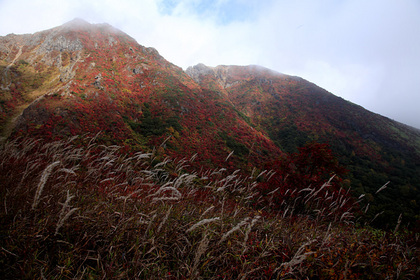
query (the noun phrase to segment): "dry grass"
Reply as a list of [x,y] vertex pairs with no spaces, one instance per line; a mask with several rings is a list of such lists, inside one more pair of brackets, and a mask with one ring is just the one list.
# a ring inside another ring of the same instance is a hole
[[[238,171],[230,173],[223,169],[187,173],[184,168],[195,159],[175,161],[160,157],[156,152],[148,153],[139,152],[131,155],[121,154],[118,146],[103,146],[96,144],[95,139],[75,138],[69,140],[46,144],[33,140],[6,142],[0,150],[1,208],[0,272],[5,279],[217,279],[413,279],[419,276],[419,253],[417,249],[418,235],[398,231],[387,233],[367,227],[355,227],[352,210],[343,213],[338,210],[345,204],[345,191],[327,195],[320,201],[317,189],[309,187],[301,191],[277,211],[270,211],[269,205],[259,205],[260,197],[257,180],[270,177],[272,173],[265,171],[253,176],[244,176]],[[304,204],[311,211],[297,211],[296,206]],[[321,188],[329,188],[327,183]]]

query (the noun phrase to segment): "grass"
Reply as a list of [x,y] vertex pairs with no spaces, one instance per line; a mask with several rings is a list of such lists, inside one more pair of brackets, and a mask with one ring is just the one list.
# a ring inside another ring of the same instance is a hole
[[[0,271],[4,279],[248,279],[413,279],[419,278],[420,254],[417,248],[419,235],[401,230],[385,232],[365,226],[355,226],[355,212],[347,207],[340,212],[340,206],[346,204],[344,195],[325,196],[321,202],[318,193],[322,190],[309,187],[296,191],[297,195],[275,211],[271,210],[269,197],[263,199],[258,190],[259,182],[268,179],[272,174],[268,171],[245,176],[238,171],[230,173],[223,169],[193,171],[194,158],[178,160],[160,157],[156,151],[134,153],[129,155],[120,153],[120,147],[99,145],[94,138],[75,137],[67,141],[60,141],[44,144],[41,140],[21,139],[5,142],[0,149],[1,208]],[[328,188],[327,181],[322,188]]]

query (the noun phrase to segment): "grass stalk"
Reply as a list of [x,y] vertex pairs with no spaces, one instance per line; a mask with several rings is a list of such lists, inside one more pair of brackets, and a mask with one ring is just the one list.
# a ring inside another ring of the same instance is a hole
[[37,187],[36,191],[32,205],[32,210],[35,210],[39,203],[40,198],[45,185],[53,169],[60,164],[60,161],[55,161],[46,167],[43,172],[41,178]]

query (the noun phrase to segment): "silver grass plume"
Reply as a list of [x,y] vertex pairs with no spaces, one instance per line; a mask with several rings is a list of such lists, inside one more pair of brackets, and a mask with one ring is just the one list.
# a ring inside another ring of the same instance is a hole
[[63,206],[60,212],[59,216],[59,220],[56,227],[55,235],[57,235],[59,231],[59,230],[63,225],[66,220],[77,210],[80,208],[73,208],[66,212],[67,209],[72,207],[69,204],[69,203],[74,196],[75,195],[70,195],[69,191],[67,189],[67,194],[66,201],[62,204]]
[[213,222],[221,219],[219,217],[215,217],[215,218],[208,219],[204,219],[200,221],[192,226],[187,230],[186,231],[187,233],[202,225]]
[[40,197],[44,187],[54,167],[55,167],[60,164],[60,161],[55,161],[46,167],[43,172],[39,183],[35,194],[34,199],[32,206],[32,210],[34,210],[37,206],[39,202]]
[[242,221],[239,223],[229,231],[223,235],[220,241],[219,242],[220,245],[223,241],[225,241],[226,238],[234,232],[238,230],[243,226],[248,223],[248,221],[251,219],[248,217],[246,218]]
[[386,188],[387,188],[387,185],[391,182],[389,181],[382,186],[382,187],[377,190],[375,194],[377,194]]
[[191,271],[191,276],[195,277],[194,276],[195,272],[199,263],[201,257],[206,251],[208,247],[209,243],[209,238],[208,240],[207,235],[206,233],[200,242],[199,245],[195,254],[193,267]]

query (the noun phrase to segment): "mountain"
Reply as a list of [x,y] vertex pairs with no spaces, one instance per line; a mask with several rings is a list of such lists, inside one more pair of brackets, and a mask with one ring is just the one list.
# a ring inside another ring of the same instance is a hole
[[[187,155],[198,153],[201,159],[214,163],[222,162],[232,150],[224,144],[227,140],[232,148],[241,148],[243,153],[246,149],[244,145],[250,146],[253,141],[255,148],[280,154],[279,149],[264,135],[256,133],[238,114],[232,104],[228,104],[214,92],[202,89],[180,68],[168,62],[152,48],[142,47],[125,34],[107,25],[91,25],[85,22],[75,21],[51,30],[30,35],[16,36],[12,34],[1,39],[3,49],[8,51],[2,53],[5,83],[3,83],[2,120],[4,134],[9,133],[13,124],[15,133],[21,135],[42,136],[50,139],[78,134],[103,132],[101,138],[111,143],[132,146],[142,146],[159,145],[169,136],[173,136],[166,144],[171,148],[172,154]],[[262,159],[257,152],[249,155],[257,161]],[[13,81],[9,81],[12,75]]]
[[[164,59],[155,49],[141,46],[131,37],[107,24],[89,24],[79,18],[59,27],[33,34],[19,35],[10,34],[0,38],[1,89],[0,94],[0,127],[4,138],[40,137],[47,141],[66,139],[75,135],[98,135],[97,140],[106,145],[120,145],[127,152],[157,148],[162,157],[187,158],[197,154],[195,169],[223,167],[232,170],[241,169],[244,174],[253,170],[273,169],[284,178],[291,173],[278,162],[296,153],[307,143],[327,143],[338,160],[349,172],[341,178],[346,187],[351,186],[354,197],[365,194],[373,213],[385,212],[376,219],[378,225],[391,225],[403,212],[404,221],[413,224],[419,219],[420,191],[420,131],[371,112],[340,98],[301,78],[278,73],[260,66],[224,66],[210,67],[200,64],[189,68],[185,71]],[[388,190],[376,196],[375,191],[389,181]]]
[[420,131],[416,129],[374,113],[334,95],[319,87],[301,78],[286,75],[258,66],[224,66],[210,67],[201,64],[188,68],[186,72],[203,88],[217,92],[221,95],[241,113],[250,125],[268,137],[284,152],[295,152],[307,142],[315,141],[329,144],[334,154],[338,156],[339,162],[349,170],[348,177],[355,195],[369,194],[369,200],[373,202],[372,194],[381,186],[390,181],[390,187],[387,194],[381,198],[381,207],[373,206],[377,213],[384,211],[383,218],[379,218],[378,224],[385,223],[391,216],[395,221],[397,212],[411,212],[406,216],[418,217],[418,203],[419,199],[420,173]]
[[[187,69],[187,73],[204,88],[216,90],[221,93],[242,113],[256,126],[270,136],[283,151],[295,151],[297,146],[303,145],[308,139],[315,140],[319,138],[324,141],[333,136],[341,142],[351,142],[350,148],[360,155],[369,154],[374,157],[380,157],[378,149],[362,144],[367,140],[371,140],[379,145],[390,148],[396,148],[407,153],[418,153],[419,144],[418,139],[420,131],[365,110],[361,107],[346,101],[301,78],[281,74],[259,66],[218,66],[214,68],[208,67],[201,64]],[[287,132],[297,130],[289,126],[294,126],[305,134],[293,137]],[[272,122],[269,121],[270,117],[276,119]],[[343,148],[340,154],[346,149]]]
[[61,26],[33,34],[0,36],[0,203],[0,273],[4,279],[349,279],[419,279],[420,255],[418,248],[420,189],[420,131],[371,112],[340,98],[301,78],[278,73],[260,66],[192,66],[185,71],[164,59],[157,50],[139,45],[133,38],[107,24],[89,24],[79,18]]

